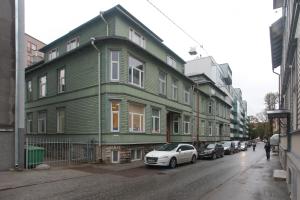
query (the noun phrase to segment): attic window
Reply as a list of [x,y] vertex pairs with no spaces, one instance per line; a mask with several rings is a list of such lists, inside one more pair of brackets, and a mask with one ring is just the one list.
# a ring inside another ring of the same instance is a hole
[[145,38],[140,34],[133,29],[131,28],[129,28],[129,39],[140,46],[144,48],[145,48]]
[[167,64],[171,66],[175,69],[176,69],[176,63],[175,59],[169,56],[167,56]]
[[57,48],[50,50],[48,54],[48,60],[51,60],[57,57],[58,57],[59,53]]
[[78,47],[79,45],[79,38],[77,37],[75,38],[74,38],[68,41],[67,44],[67,51],[70,51]]

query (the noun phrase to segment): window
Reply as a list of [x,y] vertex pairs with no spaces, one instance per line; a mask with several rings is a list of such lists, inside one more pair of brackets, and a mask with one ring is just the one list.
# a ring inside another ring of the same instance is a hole
[[186,116],[184,118],[184,134],[190,134],[190,117]]
[[209,114],[212,114],[212,101],[209,102],[209,107],[208,108]]
[[59,70],[58,73],[58,93],[62,93],[65,92],[65,68],[63,68]]
[[27,87],[26,91],[27,101],[33,100],[32,99],[32,81],[30,80],[28,82],[27,80],[27,85],[26,89]]
[[184,101],[186,104],[190,104],[190,93],[189,88],[185,88],[184,93]]
[[38,114],[38,133],[46,133],[46,124],[47,126],[46,119],[46,115],[47,115],[46,111],[40,111]]
[[176,69],[176,61],[174,60],[175,59],[169,56],[167,56],[167,64],[171,66]]
[[45,76],[43,76],[39,78],[39,97],[41,98],[46,96],[47,84],[47,77]]
[[120,105],[118,101],[112,101],[111,104],[111,131],[114,132],[119,132],[119,117]]
[[216,134],[214,135],[219,136],[219,130],[220,132],[219,124],[216,124]]
[[70,51],[78,47],[79,45],[79,38],[77,37],[78,38],[74,38],[68,41],[67,44],[67,51]]
[[177,83],[178,81],[174,79],[173,78],[172,85],[172,98],[173,100],[177,100],[178,96],[178,87]]
[[212,130],[213,132],[212,126],[212,122],[209,122],[209,136],[212,136]]
[[65,109],[63,108],[59,108],[57,111],[57,133],[64,133],[65,131]]
[[132,161],[137,160],[141,160],[142,158],[142,150],[140,149],[131,149],[131,159]]
[[58,57],[59,53],[57,48],[50,50],[48,54],[48,59],[49,61],[57,57]]
[[134,29],[130,28],[129,31],[129,39],[140,46],[144,48],[145,48],[146,44],[145,43],[145,39],[141,34],[137,33]]
[[160,131],[160,111],[156,109],[152,109],[152,132],[157,133],[161,132]]
[[179,116],[177,115],[173,115],[173,134],[178,134],[179,132]]
[[119,51],[111,51],[111,64],[110,62],[111,80],[114,81],[118,81],[119,79]]
[[205,135],[205,120],[201,120],[201,133],[199,134],[204,135]]
[[130,83],[136,86],[140,87],[144,87],[144,67],[142,62],[132,57],[129,57],[129,83]]
[[33,131],[33,114],[31,113],[27,113],[27,115],[26,120],[27,118],[26,125],[26,132],[28,133],[32,133]]
[[166,95],[166,74],[163,72],[159,72],[159,94]]
[[31,49],[32,51],[36,51],[37,49],[37,45],[36,45],[32,43],[31,44]]
[[219,104],[220,103],[216,102],[216,115],[219,116],[220,116],[219,109]]
[[135,103],[130,103],[129,106],[128,110],[129,114],[129,131],[132,132],[144,132],[144,122],[144,110],[145,110],[143,105],[133,104]]
[[112,163],[119,163],[119,151],[117,150],[112,150]]

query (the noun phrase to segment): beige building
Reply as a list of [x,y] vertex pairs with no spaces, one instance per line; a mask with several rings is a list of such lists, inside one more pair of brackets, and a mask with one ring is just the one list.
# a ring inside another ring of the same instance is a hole
[[37,51],[46,45],[46,44],[35,38],[27,34],[25,34],[26,50],[26,63],[27,63],[26,67],[31,65],[40,61],[44,58],[44,54],[39,51]]
[[300,2],[292,0],[273,0],[273,9],[282,8],[282,17],[272,24],[270,28],[271,49],[272,53],[272,67],[274,72],[275,68],[280,68],[279,79],[279,93],[280,95],[279,110],[269,112],[274,117],[281,118],[280,126],[279,127],[280,133],[279,156],[282,167],[287,171],[287,182],[290,194],[292,200],[300,200],[300,78],[300,39],[300,26],[299,22]]

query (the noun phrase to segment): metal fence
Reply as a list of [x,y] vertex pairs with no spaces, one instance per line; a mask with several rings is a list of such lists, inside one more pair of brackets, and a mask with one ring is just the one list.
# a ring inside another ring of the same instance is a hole
[[42,164],[46,164],[52,167],[58,167],[77,164],[83,163],[90,162],[95,160],[95,144],[92,142],[88,142],[84,143],[80,142],[74,142],[69,138],[59,138],[41,137],[27,136],[25,143],[25,168],[30,169],[34,168],[38,165]]

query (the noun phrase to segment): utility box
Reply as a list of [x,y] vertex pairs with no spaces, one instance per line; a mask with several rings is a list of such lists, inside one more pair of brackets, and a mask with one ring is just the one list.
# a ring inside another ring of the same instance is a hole
[[28,147],[25,147],[25,151],[26,167],[27,168],[35,167],[36,166],[43,163],[44,162],[45,150],[43,147],[41,147],[29,145]]

